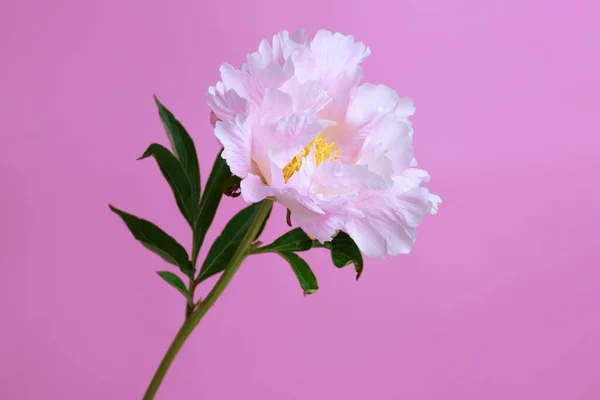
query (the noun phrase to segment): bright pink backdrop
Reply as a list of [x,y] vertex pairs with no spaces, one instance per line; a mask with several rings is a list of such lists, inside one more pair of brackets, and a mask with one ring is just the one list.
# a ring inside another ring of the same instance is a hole
[[[0,110],[2,139],[0,213],[0,399],[138,399],[182,320],[182,298],[152,272],[166,265],[133,241],[122,223],[107,208],[108,201],[155,221],[187,245],[190,236],[153,161],[134,161],[151,141],[166,142],[150,95],[157,93],[194,134],[205,180],[218,148],[208,122],[205,90],[218,79],[218,65],[225,60],[237,64],[265,38],[280,30],[304,26],[311,34],[321,27],[353,34],[372,48],[372,55],[364,64],[366,80],[389,85],[416,100],[416,144],[419,161],[433,176],[430,188],[445,199],[438,216],[426,218],[412,255],[368,262],[361,282],[355,283],[352,269],[336,270],[323,250],[308,253],[322,288],[316,295],[304,298],[292,273],[283,260],[268,255],[250,259],[184,348],[160,390],[158,399],[313,399],[590,400],[600,398],[600,254],[598,201],[600,80],[600,7],[597,1],[494,1],[466,0],[394,1],[312,0],[294,1],[93,1],[3,0],[0,4]],[[209,236],[211,240],[243,201],[227,199]],[[285,230],[283,211],[278,208],[264,236],[271,239]]]

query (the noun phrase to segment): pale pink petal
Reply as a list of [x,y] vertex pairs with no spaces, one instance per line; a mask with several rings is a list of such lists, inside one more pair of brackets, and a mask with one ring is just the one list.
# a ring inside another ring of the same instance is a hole
[[241,71],[234,68],[229,63],[225,63],[220,66],[221,77],[225,90],[233,89],[238,95],[255,104],[260,104],[262,100],[264,89],[260,80],[257,76],[251,75],[247,72]]
[[278,88],[286,81],[290,79],[293,75],[293,64],[286,64],[285,68],[276,63],[270,63],[263,69],[257,75],[264,88]]
[[327,213],[323,211],[313,202],[307,198],[302,196],[292,189],[284,189],[275,197],[279,202],[291,211],[291,214],[295,222],[308,234],[312,236],[321,242],[330,241],[337,231],[343,227],[347,219],[343,214]]
[[219,119],[235,119],[238,114],[247,117],[249,111],[249,107],[248,103],[245,99],[238,95],[236,91],[232,89],[227,90],[226,91],[222,82],[218,82],[216,87],[210,87],[207,96],[208,105],[218,118]]
[[[322,127],[318,121],[310,121],[307,117],[302,115],[293,114],[287,117],[281,117],[277,121],[266,123],[260,126],[256,126],[257,132],[256,131],[253,152],[253,157],[264,173],[266,169],[271,170],[270,162],[273,162],[282,170],[292,159],[297,154],[321,131]],[[267,177],[267,172],[265,176],[270,183],[272,177]]]
[[260,177],[254,174],[250,173],[240,183],[240,187],[242,196],[246,202],[251,203],[255,203],[263,200],[267,197],[275,195],[276,190],[267,185],[262,181]]
[[360,130],[365,133],[366,138],[356,162],[360,164],[368,165],[370,170],[384,173],[382,168],[385,164],[385,171],[389,173],[387,165],[389,165],[393,168],[390,174],[400,175],[409,167],[414,158],[414,152],[412,142],[412,130],[404,121],[396,119],[393,115],[389,115],[378,124],[367,125]]
[[289,95],[293,100],[293,106],[294,112],[309,115],[315,115],[320,111],[332,100],[324,89],[320,87],[316,81],[309,81],[302,83],[295,76],[282,85],[281,90]]
[[397,114],[398,118],[406,118],[414,113],[415,109],[411,99],[405,98],[400,98],[394,90],[383,85],[375,85],[366,83],[358,87],[350,101],[347,113],[347,117],[348,123],[356,126],[360,126],[377,123],[392,112]]
[[282,117],[287,116],[293,113],[293,98],[288,94],[276,89],[266,89],[261,107],[260,108],[260,119],[262,123],[269,121],[274,121]]
[[363,209],[365,218],[351,218],[344,228],[365,254],[373,258],[383,258],[387,255],[405,254],[410,252],[416,237],[416,228],[422,221],[425,214],[432,212],[439,202],[439,197],[430,195],[426,188],[419,187],[407,192],[400,194],[389,193],[362,199],[365,203]]
[[242,178],[246,177],[251,167],[251,158],[252,138],[249,129],[249,124],[240,114],[234,121],[230,120],[218,121],[215,128],[215,134],[224,148],[222,156],[227,162],[233,174]]
[[211,111],[209,116],[209,120],[214,129],[215,126],[216,128],[216,122],[220,120],[213,111]]
[[324,30],[319,30],[309,45],[315,58],[315,63],[317,68],[321,74],[321,82],[327,89],[336,86],[340,76],[346,69],[355,67],[361,63],[370,53],[370,49],[361,42],[355,42],[351,35],[344,35],[340,33],[334,33]]

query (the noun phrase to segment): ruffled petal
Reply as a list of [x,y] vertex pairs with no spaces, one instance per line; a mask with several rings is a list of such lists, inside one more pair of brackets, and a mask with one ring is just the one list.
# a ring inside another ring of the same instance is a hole
[[238,95],[236,91],[232,89],[226,90],[222,82],[218,82],[215,87],[210,87],[207,96],[207,100],[210,108],[215,114],[217,118],[221,120],[226,119],[235,119],[238,114],[242,115],[244,117],[248,117],[249,108],[247,100]]
[[224,148],[222,156],[227,162],[232,173],[244,179],[250,170],[252,161],[251,159],[252,139],[249,129],[249,125],[245,119],[239,114],[235,120],[229,120],[217,121],[214,132]]
[[325,30],[319,30],[309,45],[314,57],[316,67],[320,73],[320,80],[324,87],[329,89],[338,85],[339,79],[345,70],[354,68],[364,61],[364,59],[370,55],[370,49],[361,42],[355,42],[354,37],[350,35],[344,35],[340,33],[335,33]]
[[[281,185],[283,185],[283,179],[282,170],[294,157],[297,154],[314,139],[322,129],[322,125],[317,121],[310,121],[308,117],[301,115],[293,114],[286,117],[281,117],[273,122],[268,122],[259,126],[254,125],[255,131],[252,152],[253,159],[259,168],[265,179],[270,185],[275,185],[281,177]],[[273,167],[272,163],[278,168],[278,172],[272,173]]]
[[301,195],[293,189],[283,189],[276,197],[277,201],[290,210],[292,217],[307,234],[322,242],[330,241],[337,231],[343,227],[347,219],[343,214],[332,213],[324,212],[318,205],[308,198]]
[[260,177],[254,174],[250,173],[240,183],[240,187],[242,196],[246,202],[251,203],[255,203],[263,200],[267,197],[275,195],[276,190],[267,185],[262,181]]
[[295,113],[297,113],[309,116],[314,115],[316,118],[316,114],[324,108],[332,99],[322,87],[320,87],[316,81],[309,81],[302,83],[295,76],[282,85],[281,90],[289,95],[293,100],[293,109]]
[[351,218],[345,226],[345,230],[355,241],[363,253],[370,257],[382,259],[387,255],[406,254],[411,250],[416,238],[416,228],[422,221],[425,214],[437,210],[437,206],[441,200],[438,196],[432,196],[426,188],[419,187],[401,194],[384,193],[371,197],[362,199],[364,218]]

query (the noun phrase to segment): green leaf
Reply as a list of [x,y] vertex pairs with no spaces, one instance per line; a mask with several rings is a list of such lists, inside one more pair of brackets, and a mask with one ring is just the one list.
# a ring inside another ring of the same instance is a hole
[[220,235],[215,241],[211,247],[198,276],[197,281],[201,282],[211,276],[223,271],[228,264],[255,217],[261,203],[255,203],[245,208],[235,215],[227,224]]
[[190,295],[184,283],[178,276],[171,272],[167,271],[157,271],[157,274],[186,297],[186,299],[191,300]]
[[336,267],[341,268],[351,264],[353,264],[357,273],[356,280],[360,278],[364,267],[362,255],[358,247],[352,238],[347,233],[340,231],[327,246],[331,251],[332,261]]
[[197,155],[194,143],[191,137],[183,126],[165,106],[154,95],[154,99],[158,108],[158,112],[172,147],[174,153],[176,157],[181,163],[190,181],[192,191],[191,195],[195,204],[199,204],[200,194],[200,173]]
[[230,170],[226,162],[221,156],[222,150],[217,156],[203,193],[197,220],[194,229],[194,240],[192,254],[192,260],[196,260],[199,251],[202,245],[207,232],[213,221],[217,209],[223,195],[221,187],[224,180],[231,176]]
[[192,188],[188,177],[179,161],[170,151],[160,144],[152,143],[139,159],[144,159],[148,157],[153,156],[157,162],[160,169],[163,175],[169,184],[173,192],[179,209],[184,217],[192,227],[197,213],[197,202],[192,195]]
[[317,280],[315,276],[307,262],[296,254],[291,252],[280,251],[279,253],[282,257],[288,261],[294,272],[297,277],[301,287],[305,295],[310,294],[314,294],[318,289],[318,285]]
[[110,209],[115,213],[121,217],[135,238],[144,246],[170,263],[179,267],[182,272],[188,276],[193,277],[194,273],[194,269],[189,260],[186,250],[174,239],[153,223],[128,213],[109,205]]
[[276,252],[285,251],[297,252],[309,250],[313,245],[313,240],[300,228],[296,228],[286,233],[267,246],[255,250],[254,253]]

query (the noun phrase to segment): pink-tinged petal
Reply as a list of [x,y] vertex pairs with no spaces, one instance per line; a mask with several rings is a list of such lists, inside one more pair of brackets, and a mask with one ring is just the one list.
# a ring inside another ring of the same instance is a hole
[[302,115],[293,114],[287,117],[280,117],[277,121],[267,123],[257,127],[253,149],[253,158],[259,166],[265,177],[268,182],[272,182],[273,177],[269,172],[272,168],[270,164],[272,162],[278,166],[280,172],[292,159],[297,154],[315,138],[322,128],[321,123],[310,121],[307,117]]
[[305,33],[303,29],[299,29],[291,35],[285,30],[274,35],[272,41],[273,45],[272,49],[273,59],[283,66],[287,60],[291,57],[293,53],[301,51],[304,48],[308,47],[309,38]]
[[252,139],[248,122],[241,116],[239,115],[234,121],[230,120],[218,121],[215,128],[215,134],[224,148],[222,156],[227,162],[233,174],[242,178],[245,178],[250,170],[252,162],[251,157]]
[[400,118],[399,115],[407,116],[415,110],[410,99],[399,98],[395,91],[382,85],[374,85],[366,83],[360,86],[351,92],[346,115],[342,123],[328,129],[325,133],[329,139],[338,143],[343,150],[340,154],[340,159],[345,162],[354,162],[370,165],[371,170],[380,172],[387,167],[372,164],[379,158],[384,163],[392,162],[394,173],[399,174],[411,164],[413,158],[412,139],[412,129],[410,121],[405,118]]
[[415,241],[416,235],[416,227],[422,222],[424,215],[435,210],[441,201],[438,196],[431,195],[425,187],[419,187],[404,193],[395,193],[394,189],[387,193],[382,193],[362,199],[364,218],[351,218],[344,228],[365,254],[373,258],[383,258],[387,255],[405,254],[409,253]]
[[416,109],[414,103],[411,98],[405,97],[399,97],[396,106],[393,113],[396,117],[402,119],[406,119],[415,114]]
[[250,173],[240,183],[241,192],[242,196],[246,202],[251,203],[255,203],[263,200],[267,197],[275,195],[276,190],[267,185],[262,181],[260,177],[254,174]]
[[437,214],[437,212],[439,208],[439,206],[442,202],[442,200],[440,196],[436,195],[430,193],[428,201],[429,201],[430,209],[429,213],[433,215]]
[[289,115],[293,113],[293,98],[288,94],[276,89],[266,89],[261,107],[260,108],[260,119],[261,123],[265,123],[269,121],[275,121],[280,118]]
[[344,230],[353,238],[362,253],[372,258],[379,259],[384,259],[387,255],[387,243],[386,238],[382,236],[384,232],[380,232],[375,225],[370,223],[366,218],[361,219],[353,218],[345,224]]
[[394,164],[388,153],[389,149],[385,147],[380,143],[376,143],[368,146],[364,146],[356,162],[356,163],[365,167],[365,168],[381,177],[390,179],[394,174]]
[[293,106],[294,112],[309,115],[315,115],[320,111],[332,100],[324,89],[315,81],[300,82],[295,76],[282,85],[281,90],[290,96],[293,101]]
[[213,111],[211,111],[209,117],[210,122],[213,127],[213,128],[217,126],[216,125],[217,121],[221,121],[220,120],[217,116]]
[[406,192],[416,188],[420,186],[425,183],[429,182],[430,176],[427,171],[420,169],[411,167],[407,169],[400,175],[394,177],[394,186],[398,192]]
[[276,63],[270,63],[260,71],[257,75],[264,88],[278,88],[285,82],[290,79],[293,75],[293,64],[286,64],[285,68]]
[[348,123],[357,126],[362,126],[366,124],[374,124],[379,122],[389,114],[393,112],[399,118],[407,118],[414,113],[415,109],[411,99],[405,98],[400,98],[394,90],[383,85],[375,85],[366,83],[358,87],[350,101],[347,113],[347,117]]
[[367,166],[355,164],[344,164],[338,161],[325,162],[318,166],[312,175],[311,190],[315,193],[319,193],[325,196],[347,193],[358,193],[365,190],[372,190],[379,191],[389,189],[393,183],[391,179],[386,177],[381,176],[369,170]]
[[248,103],[245,99],[238,95],[234,89],[225,90],[223,83],[219,82],[215,87],[210,87],[207,95],[207,99],[209,106],[219,119],[234,119],[239,114],[245,117],[248,117],[249,107]]
[[[400,175],[408,168],[414,159],[414,152],[412,142],[412,130],[405,121],[399,120],[392,115],[388,115],[385,119],[378,124],[368,125],[361,130],[366,133],[366,138],[357,160],[357,164],[363,164],[368,165],[370,170],[391,175]],[[391,174],[388,168],[389,164],[392,167]]]
[[246,72],[237,70],[228,63],[225,63],[220,66],[221,77],[225,90],[233,89],[238,95],[255,104],[260,104],[262,100],[264,88],[263,88],[259,78],[255,75],[251,75]]
[[290,37],[291,40],[296,43],[302,45],[307,45],[310,41],[310,37],[308,36],[303,28],[298,28]]
[[335,86],[340,76],[346,69],[353,68],[360,64],[364,59],[370,55],[370,49],[361,42],[355,42],[353,36],[339,33],[334,33],[324,30],[319,30],[309,45],[315,59],[316,68],[321,72],[321,82],[328,89]]
[[346,116],[349,105],[357,90],[356,86],[362,78],[362,71],[359,65],[346,70],[340,75],[336,86],[329,89],[328,94],[333,100],[319,113],[319,117],[327,120],[336,121],[323,134],[328,140],[336,143],[340,148],[339,159],[347,163],[354,162],[358,156],[359,151],[366,137],[366,132],[361,131],[359,126],[349,124]]
[[347,219],[346,215],[333,213],[327,213],[323,211],[311,200],[301,195],[293,189],[282,189],[276,197],[277,201],[289,209],[294,220],[307,234],[322,242],[330,241],[337,231],[343,227]]

